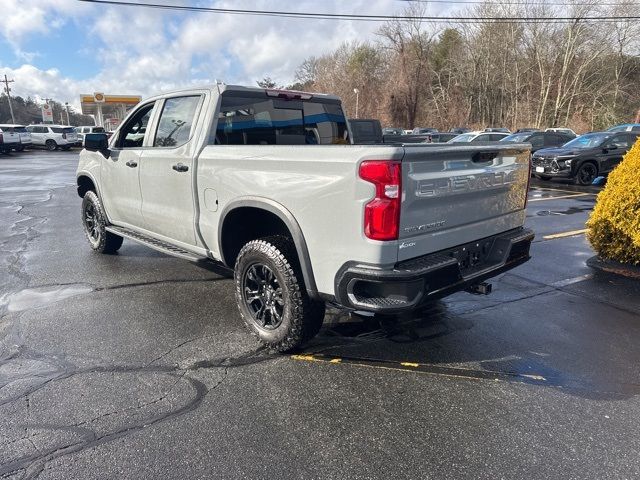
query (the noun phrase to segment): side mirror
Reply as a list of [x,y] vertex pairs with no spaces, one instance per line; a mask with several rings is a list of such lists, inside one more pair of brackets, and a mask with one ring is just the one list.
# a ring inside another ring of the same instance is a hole
[[106,133],[89,133],[85,135],[84,144],[85,149],[91,151],[100,151],[107,159],[110,155],[110,150],[108,146],[108,137]]

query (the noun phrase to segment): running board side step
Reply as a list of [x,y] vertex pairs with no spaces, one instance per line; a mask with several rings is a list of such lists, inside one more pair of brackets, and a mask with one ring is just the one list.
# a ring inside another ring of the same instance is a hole
[[199,262],[207,259],[207,257],[201,256],[170,244],[123,227],[108,225],[105,229],[109,232],[135,241],[156,250],[166,254],[194,262]]

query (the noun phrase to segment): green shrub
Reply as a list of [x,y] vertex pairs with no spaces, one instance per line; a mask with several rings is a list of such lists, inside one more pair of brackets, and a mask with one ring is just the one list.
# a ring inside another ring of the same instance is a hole
[[599,193],[594,210],[586,224],[589,229],[587,236],[593,247],[601,258],[640,266],[640,137],[633,147],[625,156],[622,162],[609,174],[606,187]]

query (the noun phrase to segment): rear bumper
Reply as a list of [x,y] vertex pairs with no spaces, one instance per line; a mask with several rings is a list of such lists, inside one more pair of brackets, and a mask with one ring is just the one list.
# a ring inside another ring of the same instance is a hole
[[414,309],[422,304],[460,291],[513,268],[529,260],[529,251],[534,235],[531,230],[520,228],[474,242],[395,264],[394,269],[379,269],[374,266],[348,263],[343,266],[335,277],[336,300],[343,306],[360,310],[384,313],[394,313]]

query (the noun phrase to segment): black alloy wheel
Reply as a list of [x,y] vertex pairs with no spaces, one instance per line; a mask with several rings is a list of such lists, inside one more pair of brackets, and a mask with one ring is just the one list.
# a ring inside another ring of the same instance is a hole
[[273,330],[278,328],[282,323],[284,312],[284,305],[283,290],[276,275],[269,266],[259,263],[255,263],[248,268],[245,272],[243,280],[243,297],[247,307],[252,316],[252,318],[258,327],[267,330]]
[[83,220],[85,231],[89,239],[93,243],[99,243],[100,239],[99,219],[97,211],[93,203],[87,202],[84,207],[83,216]]
[[592,163],[588,162],[581,165],[578,171],[576,176],[577,180],[580,185],[591,185],[593,181],[596,177],[598,172],[597,167]]

